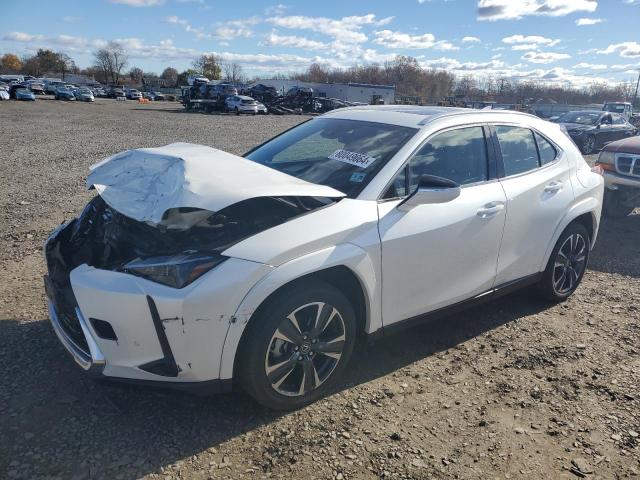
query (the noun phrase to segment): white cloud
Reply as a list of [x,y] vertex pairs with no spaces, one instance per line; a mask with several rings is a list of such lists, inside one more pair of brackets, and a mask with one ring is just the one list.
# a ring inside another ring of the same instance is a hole
[[518,34],[507,37],[502,38],[502,43],[513,44],[534,44],[547,46],[549,47],[557,45],[561,41],[558,39],[552,39],[541,36],[537,36],[533,35],[527,36]]
[[640,43],[634,42],[624,42],[610,45],[605,49],[597,50],[597,54],[607,54],[618,53],[621,57],[632,58],[636,58],[640,57]]
[[174,24],[182,26],[185,31],[192,33],[199,39],[211,38],[213,35],[206,33],[201,29],[194,27],[185,19],[173,15],[165,18],[165,21],[168,23]]
[[396,32],[389,30],[375,31],[376,38],[372,42],[389,48],[414,49],[456,50],[460,48],[446,41],[436,41],[434,35],[429,33],[418,35],[413,35],[400,32]]
[[586,26],[598,24],[603,22],[604,20],[600,18],[580,18],[575,21],[576,26]]
[[111,2],[109,3],[126,5],[134,7],[148,7],[162,5],[164,2],[164,0],[108,0]]
[[228,21],[219,24],[215,31],[215,35],[218,39],[226,41],[239,37],[248,38],[253,37],[253,31],[250,27],[259,23],[260,23],[260,19],[255,16],[242,19]]
[[284,14],[285,11],[290,8],[289,6],[282,4],[279,4],[267,7],[264,11],[265,15],[273,16],[274,15],[280,15]]
[[298,36],[289,36],[285,35],[283,36],[279,35],[275,32],[272,32],[266,36],[260,45],[265,46],[282,46],[298,48],[309,50],[321,50],[329,48],[329,44],[313,40]]
[[562,16],[581,11],[588,12],[594,12],[598,5],[597,0],[478,0],[478,19],[491,21],[507,19],[520,19],[526,16],[532,15],[537,16]]
[[368,14],[361,16],[356,16],[344,17],[340,19],[332,19],[324,17],[292,16],[276,16],[267,18],[267,22],[278,27],[293,29],[308,30],[324,34],[333,38],[343,43],[362,43],[367,41],[367,36],[361,30],[364,25],[374,25],[378,26],[385,25],[391,22],[394,17],[388,17],[378,20],[374,14]]
[[522,51],[535,50],[539,48],[539,45],[535,44],[516,44],[518,45],[513,45],[510,50],[517,51]]
[[555,62],[561,60],[571,58],[571,56],[567,54],[562,53],[548,52],[533,52],[531,51],[524,54],[520,59],[527,61],[531,63],[546,64]]
[[608,68],[608,66],[603,64],[594,64],[583,62],[576,64],[573,68],[581,69],[600,70],[604,70]]
[[470,36],[466,36],[462,38],[462,42],[465,43],[480,43],[481,41],[478,37]]
[[103,40],[88,40],[84,38],[67,35],[47,36],[37,34],[35,35],[22,32],[9,32],[2,37],[3,40],[30,44],[36,46],[45,46],[50,48],[51,46],[64,48],[73,52],[87,52],[92,49],[104,47],[108,43]]

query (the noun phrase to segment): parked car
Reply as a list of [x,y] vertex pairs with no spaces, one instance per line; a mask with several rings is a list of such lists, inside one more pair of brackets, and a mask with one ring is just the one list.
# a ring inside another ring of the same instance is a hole
[[45,94],[44,85],[43,83],[34,81],[29,81],[28,84],[29,88],[34,94],[39,95],[43,95]]
[[63,100],[72,101],[76,100],[76,98],[72,90],[66,86],[61,86],[56,90],[55,95],[55,99],[58,100]]
[[142,96],[141,92],[136,89],[130,89],[126,91],[126,95],[127,99],[133,100],[137,100],[142,98]]
[[125,91],[123,86],[111,86],[108,91],[110,99],[111,98],[117,99],[120,98],[124,98],[126,99]]
[[0,101],[7,100],[11,99],[10,98],[10,96],[8,92],[8,89],[1,87],[0,88]]
[[603,212],[608,216],[615,217],[624,217],[632,213],[635,208],[640,207],[640,136],[636,136],[610,143],[603,148],[596,163],[596,167],[600,167],[603,171],[605,182],[605,191]]
[[166,98],[164,94],[160,92],[156,91],[151,92],[152,101],[165,101]]
[[75,98],[79,101],[92,102],[96,101],[95,100],[93,93],[89,88],[83,87],[85,88],[80,88],[76,91],[74,93]]
[[45,93],[55,95],[56,92],[59,87],[64,86],[64,82],[63,82],[59,80],[49,80],[45,81]]
[[636,133],[637,128],[628,122],[619,114],[594,110],[587,110],[583,111],[575,111],[566,113],[560,116],[555,122],[564,125],[569,135],[585,155],[594,153],[599,150],[605,145],[611,142],[637,134]]
[[8,92],[11,99],[31,101],[35,100],[35,95],[29,90],[27,85],[22,83],[14,83],[9,86]]
[[25,86],[22,87],[15,90],[15,99],[17,100],[30,101],[35,101],[36,99],[35,94]]
[[273,409],[294,409],[318,399],[332,388],[348,367],[357,335],[376,337],[526,286],[536,285],[541,295],[555,302],[566,300],[579,286],[598,232],[604,183],[602,176],[592,172],[571,140],[555,124],[521,113],[428,107],[372,106],[337,109],[292,128],[240,157],[208,147],[181,143],[119,153],[91,168],[86,184],[98,193],[77,218],[55,229],[44,245],[48,271],[45,283],[53,328],[81,367],[106,378],[220,392],[229,390],[234,378],[259,402]]
[[226,98],[225,101],[225,111],[238,114],[242,113],[257,114],[266,114],[268,109],[261,103],[248,96],[233,95]]

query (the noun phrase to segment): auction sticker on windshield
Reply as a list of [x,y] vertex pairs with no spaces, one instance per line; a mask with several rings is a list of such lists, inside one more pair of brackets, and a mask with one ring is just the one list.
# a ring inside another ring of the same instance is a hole
[[348,151],[342,149],[338,149],[327,157],[330,159],[339,161],[357,166],[362,168],[366,168],[372,164],[376,160],[375,158],[362,153]]

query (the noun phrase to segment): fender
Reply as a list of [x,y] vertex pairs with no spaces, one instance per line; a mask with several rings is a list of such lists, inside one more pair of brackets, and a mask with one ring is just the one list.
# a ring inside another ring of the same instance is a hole
[[219,378],[227,379],[233,376],[235,356],[242,336],[252,316],[258,307],[274,292],[279,288],[297,279],[314,272],[337,266],[343,266],[349,268],[359,280],[364,293],[366,313],[365,332],[370,333],[382,327],[380,301],[379,303],[381,286],[379,270],[379,266],[363,248],[350,243],[345,243],[308,254],[294,259],[279,266],[271,271],[251,288],[240,304],[234,315],[235,321],[230,324],[225,340],[221,357]]
[[572,205],[570,209],[565,214],[557,225],[550,242],[548,245],[543,258],[543,262],[539,268],[540,273],[545,270],[551,254],[561,234],[571,222],[580,216],[587,213],[591,214],[594,226],[594,233],[591,248],[594,246],[599,226],[599,215],[595,213],[601,209],[601,204],[596,198],[590,197],[585,197]]

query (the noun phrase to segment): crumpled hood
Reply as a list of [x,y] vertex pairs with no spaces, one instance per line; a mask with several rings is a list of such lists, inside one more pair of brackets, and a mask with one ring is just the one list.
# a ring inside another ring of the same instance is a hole
[[346,195],[333,188],[308,182],[235,155],[206,146],[186,143],[175,143],[163,147],[138,149],[121,152],[90,167],[90,173],[87,178],[87,188],[94,187],[109,206],[126,216],[136,220],[157,224],[161,222],[165,212],[170,209],[184,207],[198,208],[215,212],[241,201],[257,197],[276,197],[293,196],[338,198]]

